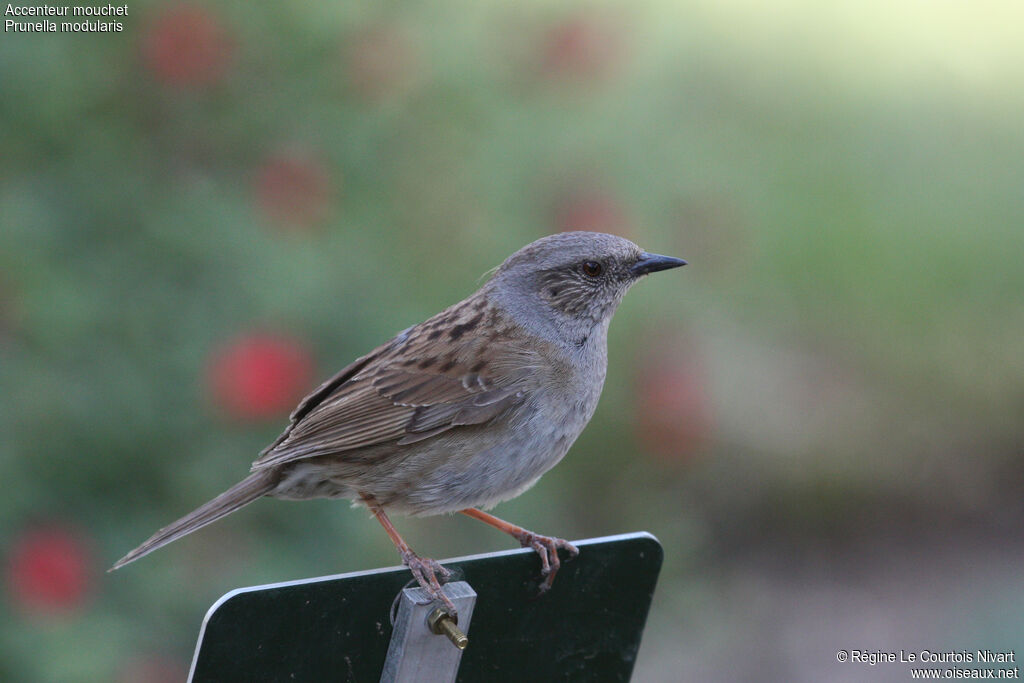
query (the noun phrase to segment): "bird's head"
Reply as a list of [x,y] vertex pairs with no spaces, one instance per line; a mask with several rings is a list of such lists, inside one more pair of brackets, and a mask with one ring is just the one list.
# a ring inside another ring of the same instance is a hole
[[586,232],[565,232],[546,237],[529,244],[513,254],[500,266],[488,284],[495,297],[522,323],[546,328],[533,330],[552,332],[562,340],[577,343],[588,338],[595,327],[606,326],[629,287],[646,274],[686,265],[686,260],[648,253],[629,240],[609,234]]

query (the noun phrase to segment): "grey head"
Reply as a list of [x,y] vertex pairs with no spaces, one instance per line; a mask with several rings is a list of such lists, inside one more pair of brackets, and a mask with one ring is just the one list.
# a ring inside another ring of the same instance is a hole
[[511,255],[497,270],[485,287],[489,296],[509,311],[515,319],[534,333],[560,343],[580,346],[598,330],[605,330],[618,305],[631,285],[648,273],[687,265],[685,260],[648,253],[629,240],[609,234],[579,231],[555,234],[535,241]]

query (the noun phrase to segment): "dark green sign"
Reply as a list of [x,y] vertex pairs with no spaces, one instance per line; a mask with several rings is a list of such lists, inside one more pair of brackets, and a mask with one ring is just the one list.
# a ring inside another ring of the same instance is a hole
[[[458,680],[466,682],[575,681],[626,681],[630,679],[662,560],[662,548],[656,539],[645,532],[578,542],[580,556],[563,565],[550,593],[537,597],[540,563],[533,550],[513,550],[446,561],[442,563],[454,572],[453,580],[466,580],[478,595],[468,632],[469,644],[463,655]],[[223,597],[206,616],[194,663],[192,680],[198,683],[246,681],[352,681],[377,683],[381,674],[391,635],[389,612],[397,594],[412,578],[406,568],[393,568],[236,590]]]

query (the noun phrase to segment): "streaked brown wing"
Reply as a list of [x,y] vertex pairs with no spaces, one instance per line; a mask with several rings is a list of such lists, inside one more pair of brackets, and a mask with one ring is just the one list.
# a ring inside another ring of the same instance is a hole
[[[415,328],[410,333],[409,343],[393,342],[346,368],[306,399],[294,413],[292,426],[252,465],[254,470],[321,455],[334,454],[388,442],[404,445],[420,441],[456,427],[487,422],[521,400],[523,384],[539,366],[540,356],[534,352],[508,349],[493,345],[485,346],[472,340],[429,344],[432,362],[424,363],[426,346]],[[412,357],[419,362],[410,364]]]
[[375,349],[370,353],[357,359],[327,380],[311,393],[305,397],[291,414],[289,424],[276,440],[259,453],[260,457],[253,463],[253,469],[263,465],[264,460],[283,442],[288,438],[294,428],[304,417],[369,364],[380,356],[393,345],[395,340],[391,341]]

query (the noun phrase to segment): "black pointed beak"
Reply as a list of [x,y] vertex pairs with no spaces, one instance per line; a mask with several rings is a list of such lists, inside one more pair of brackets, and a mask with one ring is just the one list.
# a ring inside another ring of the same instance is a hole
[[641,255],[640,260],[635,263],[631,268],[631,272],[634,276],[639,277],[654,272],[670,269],[687,265],[685,260],[673,257],[655,254],[645,253]]

